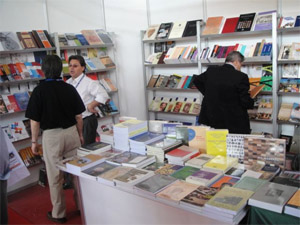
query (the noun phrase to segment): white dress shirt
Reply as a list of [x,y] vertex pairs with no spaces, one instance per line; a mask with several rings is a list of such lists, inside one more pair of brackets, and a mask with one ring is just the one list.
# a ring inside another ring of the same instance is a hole
[[82,113],[82,117],[84,118],[91,115],[93,114],[87,110],[87,105],[93,101],[95,100],[96,101],[100,103],[105,104],[108,99],[110,98],[105,90],[98,82],[93,80],[82,73],[82,74],[75,79],[72,78],[72,77],[67,80],[67,82],[75,87],[81,97],[82,100],[86,108],[86,110]]

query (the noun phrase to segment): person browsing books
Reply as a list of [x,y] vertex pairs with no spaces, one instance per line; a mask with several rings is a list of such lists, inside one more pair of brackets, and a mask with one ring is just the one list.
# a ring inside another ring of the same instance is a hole
[[67,81],[67,83],[72,85],[75,87],[82,99],[86,108],[82,115],[83,117],[83,130],[84,144],[86,145],[95,142],[97,130],[98,122],[96,116],[97,112],[96,107],[101,104],[107,104],[110,100],[109,96],[105,90],[98,82],[94,81],[85,75],[84,72],[86,68],[86,64],[84,58],[79,55],[73,55],[69,57],[69,72],[71,76]]
[[49,220],[59,223],[66,223],[66,209],[65,198],[63,190],[63,172],[56,167],[56,163],[66,157],[70,157],[77,154],[77,149],[83,142],[83,134],[82,130],[83,122],[81,114],[85,111],[85,107],[78,93],[74,87],[64,82],[60,77],[62,70],[62,60],[56,55],[48,55],[43,59],[42,68],[45,75],[46,79],[34,88],[29,101],[25,116],[30,119],[32,136],[32,145],[31,147],[33,154],[38,154],[37,144],[39,129],[43,130],[42,140],[43,154],[46,167],[48,181],[52,206],[52,210],[47,215]]
[[250,124],[247,109],[253,108],[254,102],[249,93],[249,80],[247,75],[240,70],[245,57],[238,51],[232,51],[227,55],[224,66],[209,67],[204,73],[195,76],[194,83],[197,88],[204,96],[199,117],[199,123],[207,125],[217,129],[228,129],[230,133],[249,134],[250,132]]

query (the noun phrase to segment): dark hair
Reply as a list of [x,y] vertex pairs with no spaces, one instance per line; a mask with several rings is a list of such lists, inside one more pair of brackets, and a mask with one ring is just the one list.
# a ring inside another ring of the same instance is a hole
[[69,57],[69,64],[71,60],[78,60],[81,66],[83,66],[86,70],[86,64],[84,58],[80,55],[73,55]]
[[226,58],[225,62],[233,62],[237,60],[238,61],[241,63],[245,60],[245,58],[240,52],[236,51],[231,51],[233,52],[230,52]]
[[50,78],[55,79],[60,78],[62,70],[62,62],[59,56],[55,55],[46,55],[42,62],[42,70],[44,73],[46,78]]

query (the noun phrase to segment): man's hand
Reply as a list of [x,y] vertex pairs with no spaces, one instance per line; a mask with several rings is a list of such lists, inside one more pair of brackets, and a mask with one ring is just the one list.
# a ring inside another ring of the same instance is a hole
[[39,155],[38,144],[36,143],[32,143],[31,149],[33,154],[35,155]]

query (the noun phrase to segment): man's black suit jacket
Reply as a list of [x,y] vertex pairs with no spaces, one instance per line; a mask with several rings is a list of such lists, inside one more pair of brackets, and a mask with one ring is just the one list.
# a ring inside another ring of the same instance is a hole
[[210,67],[203,73],[199,75],[195,75],[193,82],[198,89],[204,96],[199,117],[199,123],[207,125],[217,129],[228,129],[230,133],[249,134],[250,132],[250,124],[247,109],[253,108],[254,102],[248,93],[249,89],[249,80],[246,74],[237,70],[230,64],[225,64],[222,66]]

